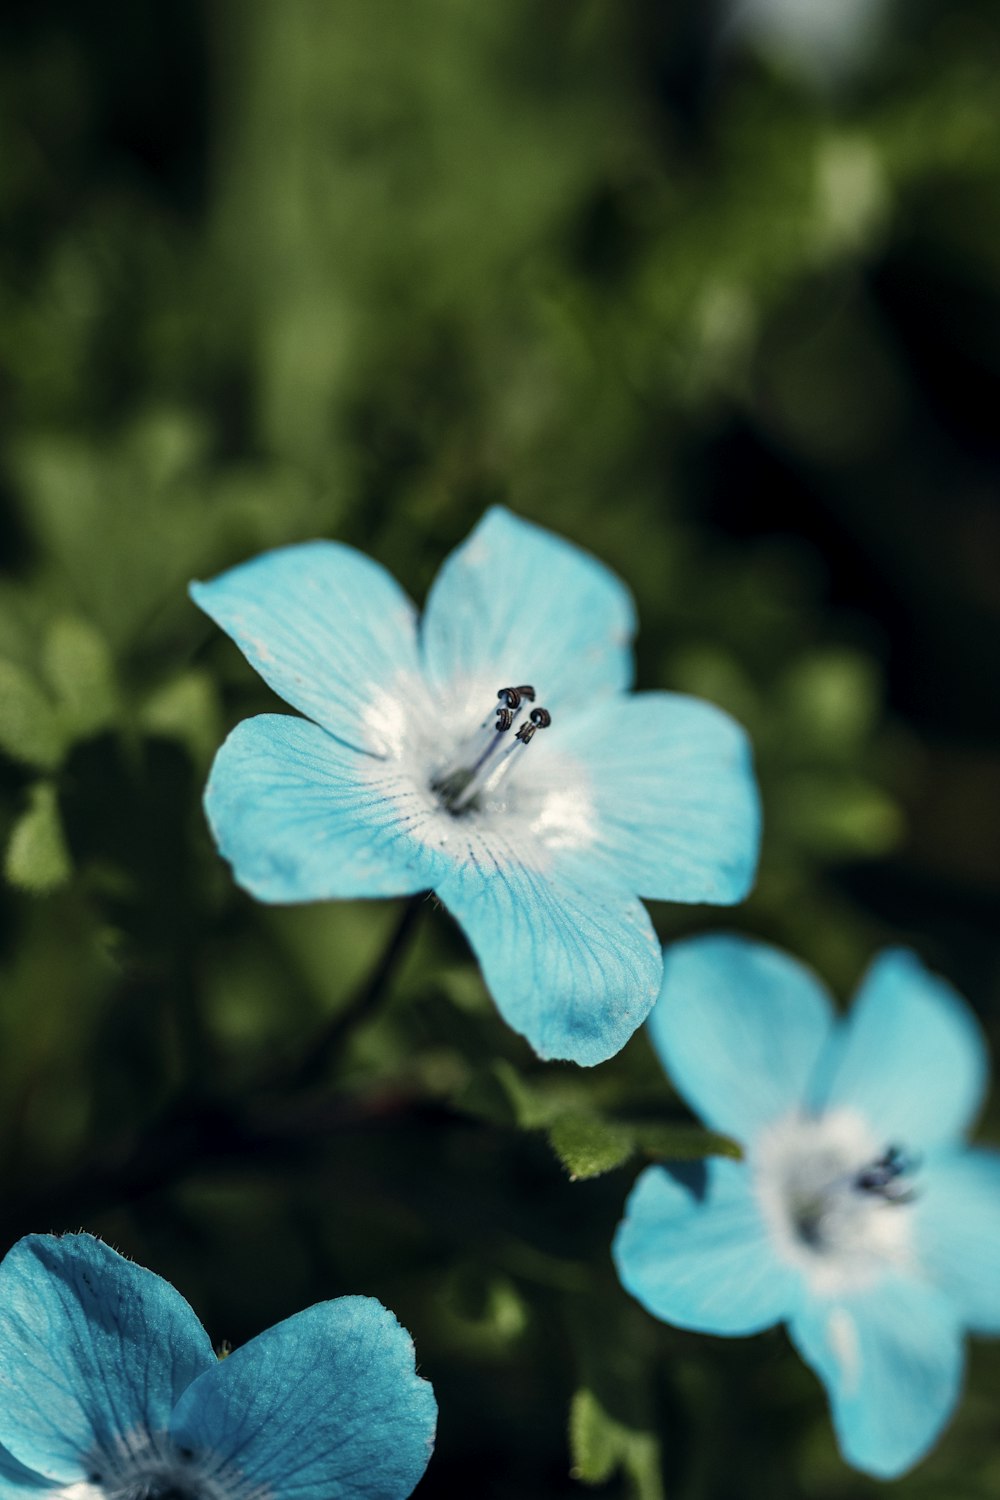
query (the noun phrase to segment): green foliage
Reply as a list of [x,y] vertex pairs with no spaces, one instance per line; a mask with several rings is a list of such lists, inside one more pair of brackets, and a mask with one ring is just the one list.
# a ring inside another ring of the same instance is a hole
[[118,711],[118,700],[113,665],[107,644],[100,632],[83,620],[61,617],[54,620],[47,633],[43,647],[42,668],[56,698],[65,734],[70,742],[86,738],[114,724]]
[[652,1433],[637,1431],[614,1419],[602,1408],[598,1399],[590,1390],[582,1389],[575,1393],[571,1406],[569,1431],[570,1447],[573,1458],[573,1476],[590,1485],[605,1484],[619,1468],[624,1469],[633,1483],[633,1492],[637,1500],[663,1500],[664,1492],[660,1476],[658,1443]]
[[573,1180],[595,1177],[624,1164],[632,1153],[635,1143],[630,1131],[623,1125],[581,1112],[577,1113],[567,1112],[558,1117],[549,1130],[549,1142]]
[[29,673],[14,663],[0,660],[0,744],[7,753],[16,759],[43,769],[51,769],[59,763],[65,747],[65,743],[57,707]]
[[573,1180],[597,1176],[623,1164],[638,1151],[657,1159],[675,1161],[700,1159],[715,1155],[740,1158],[740,1147],[726,1137],[690,1126],[653,1123],[630,1124],[602,1119],[592,1114],[567,1112],[556,1119],[549,1132],[549,1141]]
[[7,847],[4,864],[4,873],[11,884],[39,895],[47,894],[67,882],[71,874],[71,865],[58,810],[55,785],[50,782],[37,782],[29,790],[27,807],[15,823]]
[[622,1166],[637,1155],[663,1160],[692,1160],[718,1155],[740,1158],[739,1144],[719,1134],[662,1117],[638,1120],[621,1117],[608,1111],[628,1108],[637,1099],[635,1080],[609,1080],[602,1090],[591,1086],[575,1073],[525,1075],[507,1061],[498,1061],[463,1085],[456,1101],[463,1110],[497,1123],[546,1133],[548,1143],[573,1181],[596,1177]]
[[[1000,232],[997,26],[982,0],[898,9],[889,49],[866,76],[819,97],[779,70],[721,51],[708,6],[362,1],[163,7],[141,0],[123,16],[86,6],[3,21],[0,60],[0,385],[0,826],[6,887],[0,921],[0,1136],[5,1234],[85,1223],[177,1282],[217,1336],[240,1342],[298,1306],[349,1290],[380,1294],[414,1332],[421,1366],[440,1389],[443,1429],[425,1492],[561,1499],[595,1484],[611,1499],[780,1495],[812,1500],[877,1493],[839,1463],[816,1385],[777,1338],[734,1344],[671,1333],[630,1303],[612,1277],[607,1250],[633,1174],[646,1162],[738,1154],[736,1144],[692,1125],[642,1037],[594,1071],[538,1063],[502,1023],[448,914],[429,905],[386,1000],[371,1014],[357,1003],[399,916],[392,902],[264,909],[236,890],[206,831],[200,800],[212,755],[233,722],[281,707],[188,601],[187,584],[268,547],[328,535],[371,551],[419,601],[441,558],[493,499],[580,541],[626,578],[640,609],[637,686],[697,693],[734,712],[752,735],[766,813],[761,873],[750,902],[734,910],[654,906],[663,939],[730,925],[789,946],[845,994],[882,941],[912,941],[971,993],[996,1040],[997,738],[992,492]],[[995,1352],[982,1348],[954,1430],[898,1495],[983,1500],[996,1491]],[[341,1040],[307,1088],[287,1088],[334,1028]]]

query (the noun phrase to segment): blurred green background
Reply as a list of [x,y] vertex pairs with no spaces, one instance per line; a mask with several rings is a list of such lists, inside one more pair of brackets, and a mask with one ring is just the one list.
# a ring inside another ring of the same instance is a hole
[[[641,1035],[600,1071],[541,1065],[496,1018],[456,928],[428,902],[403,968],[373,1017],[350,1008],[400,915],[392,903],[267,910],[235,890],[204,829],[199,791],[225,728],[274,700],[186,597],[184,585],[271,545],[329,535],[370,550],[420,599],[441,558],[496,499],[590,547],[623,575],[639,600],[638,684],[691,690],[731,708],[753,733],[765,799],[765,849],[757,893],[737,912],[657,907],[663,937],[731,925],[793,948],[846,997],[875,947],[909,941],[968,995],[998,1051],[1000,860],[1000,437],[1000,29],[990,0],[923,0],[824,17],[811,0],[745,0],[736,14],[698,0],[505,0],[282,0],[7,1],[0,27],[0,836],[6,880],[0,911],[0,1250],[25,1231],[89,1227],[178,1284],[216,1338],[239,1342],[308,1302],[350,1291],[379,1294],[409,1327],[442,1406],[438,1449],[420,1494],[496,1497],[678,1497],[863,1497],[883,1492],[838,1461],[821,1392],[778,1331],[746,1342],[702,1339],[652,1323],[616,1285],[607,1246],[649,1139],[633,1125],[684,1120]],[[977,1345],[960,1417],[899,1495],[973,1500],[1000,1491],[996,1349]],[[341,1016],[329,1067],[308,1069],[316,1038]]]

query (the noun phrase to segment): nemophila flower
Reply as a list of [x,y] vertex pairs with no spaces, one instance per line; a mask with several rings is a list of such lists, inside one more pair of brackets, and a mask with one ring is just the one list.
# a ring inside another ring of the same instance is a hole
[[0,1265],[0,1500],[19,1500],[37,1493],[69,1500],[405,1500],[426,1469],[433,1442],[437,1409],[430,1384],[415,1375],[413,1342],[391,1313],[372,1298],[351,1296],[320,1303],[276,1325],[220,1361],[191,1307],[171,1285],[88,1235],[30,1236],[16,1243]]
[[694,698],[668,693],[629,694],[634,607],[622,583],[590,555],[501,508],[493,508],[446,561],[431,590],[421,625],[409,598],[380,566],[347,545],[321,541],[275,550],[192,589],[192,597],[232,638],[270,686],[309,719],[267,714],[239,724],[217,755],[206,792],[206,810],[216,840],[240,884],[260,899],[276,902],[405,895],[432,887],[465,930],[501,1013],[542,1055],[595,1064],[617,1052],[648,1013],[659,987],[663,958],[641,898],[729,903],[743,899],[752,881],[759,839],[758,801],[745,734],[724,712]]
[[939,1436],[960,1396],[964,1330],[1000,1334],[1000,1153],[968,1147],[963,1136],[980,1106],[988,1073],[984,1045],[970,1012],[951,988],[906,951],[890,950],[874,960],[848,1018],[838,1021],[817,978],[792,958],[765,945],[717,935],[679,944],[667,954],[663,991],[651,1018],[652,1039],[677,1088],[708,1125],[743,1142],[745,1161],[712,1160],[700,1175],[650,1167],[638,1179],[615,1239],[614,1258],[624,1286],[656,1316],[683,1327],[720,1335],[748,1335],[784,1319],[795,1346],[827,1387],[840,1448],[848,1462],[879,1477],[895,1477],[919,1460]]

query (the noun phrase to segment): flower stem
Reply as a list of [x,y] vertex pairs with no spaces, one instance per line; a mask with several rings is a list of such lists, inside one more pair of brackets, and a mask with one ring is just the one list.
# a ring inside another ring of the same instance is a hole
[[405,955],[417,924],[418,915],[426,901],[425,893],[420,893],[407,901],[387,945],[368,978],[346,1007],[321,1028],[304,1049],[299,1060],[278,1080],[284,1091],[293,1093],[321,1082],[334,1058],[349,1035],[372,1015]]

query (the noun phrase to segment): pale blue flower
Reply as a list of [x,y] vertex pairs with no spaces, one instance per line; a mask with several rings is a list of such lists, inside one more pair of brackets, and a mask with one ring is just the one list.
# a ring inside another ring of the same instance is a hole
[[743,1142],[745,1161],[713,1160],[698,1174],[654,1166],[639,1176],[614,1243],[614,1258],[624,1286],[657,1317],[680,1326],[718,1335],[747,1335],[785,1320],[793,1342],[827,1387],[840,1448],[850,1464],[880,1477],[898,1476],[925,1455],[949,1420],[961,1391],[964,1329],[1000,1335],[1000,1153],[969,1147],[963,1138],[981,1103],[988,1073],[984,1045],[972,1016],[954,991],[906,951],[889,950],[874,960],[848,1019],[837,1020],[822,986],[808,970],[776,949],[735,937],[713,936],[680,943],[667,954],[663,991],[649,1023],[654,1043],[677,1088],[708,1125]]
[[261,900],[279,902],[406,895],[432,888],[463,927],[503,1017],[543,1055],[594,1064],[616,1053],[649,1012],[659,987],[663,957],[641,898],[732,904],[748,894],[760,842],[758,801],[745,734],[725,713],[697,699],[668,693],[629,694],[634,607],[622,582],[584,551],[496,507],[446,561],[431,590],[421,625],[409,600],[381,566],[347,545],[320,541],[279,549],[192,588],[194,600],[231,636],[269,685],[308,719],[267,714],[239,724],[217,755],[206,793],[206,810],[216,840],[240,884]]
[[191,1307],[171,1285],[88,1235],[31,1236],[16,1243],[0,1265],[0,1500],[43,1494],[65,1500],[406,1500],[426,1469],[434,1439],[436,1407],[431,1386],[415,1374],[413,1342],[391,1313],[372,1298],[352,1296],[320,1303],[276,1325],[220,1361]]
[[766,55],[774,55],[808,78],[824,81],[837,80],[861,69],[876,50],[883,34],[891,0],[793,0],[729,0],[727,33],[747,39]]

